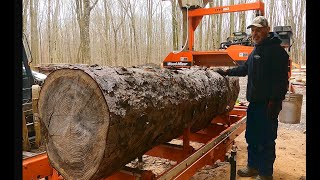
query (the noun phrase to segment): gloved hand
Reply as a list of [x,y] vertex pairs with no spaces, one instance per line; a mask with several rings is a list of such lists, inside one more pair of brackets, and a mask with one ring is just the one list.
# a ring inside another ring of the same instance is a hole
[[271,119],[275,119],[277,118],[279,114],[282,109],[282,101],[276,101],[270,100],[268,104],[267,113],[268,111],[268,118]]
[[226,76],[227,74],[226,70],[220,69],[220,68],[216,70],[216,72],[223,76]]

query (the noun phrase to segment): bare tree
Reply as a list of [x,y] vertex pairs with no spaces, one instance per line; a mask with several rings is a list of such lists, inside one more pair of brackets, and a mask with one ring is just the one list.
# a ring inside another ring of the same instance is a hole
[[[59,63],[100,63],[106,65],[128,65],[141,64],[149,62],[162,62],[164,57],[172,50],[179,50],[185,44],[188,33],[187,24],[187,11],[181,8],[183,0],[171,0],[172,4],[167,4],[160,1],[148,1],[128,0],[111,1],[85,0],[66,1],[56,0],[41,1],[37,0],[24,0],[23,9],[23,30],[30,40],[32,55],[36,64],[42,62]],[[265,4],[265,14],[270,22],[270,26],[292,25],[294,42],[292,46],[291,55],[295,61],[305,63],[305,1],[293,0],[276,1],[272,0],[262,0]],[[244,11],[227,14],[216,14],[203,17],[196,31],[195,43],[196,49],[202,50],[207,49],[217,49],[224,40],[234,31],[243,31],[247,32],[246,23],[252,20],[255,15],[253,11]],[[253,2],[256,0],[216,0],[210,2],[210,7]],[[207,4],[209,0],[203,0],[203,6]],[[187,42],[185,50],[189,48]]]
[[[222,19],[223,21],[222,16],[223,18],[222,14],[217,15],[219,16],[217,30],[217,35],[215,47],[219,47],[221,42],[222,30]],[[220,0],[219,5],[217,0],[217,4],[220,6],[222,6],[222,2],[224,1]]]
[[306,1],[301,1],[300,8],[300,16],[298,16],[298,30],[303,33],[298,33],[302,36],[299,36],[299,40],[298,51],[299,52],[298,57],[299,58],[298,61],[299,64],[305,64],[305,51],[302,51],[303,47],[304,49],[305,39],[305,31],[302,31],[304,28],[305,30],[304,25],[303,18],[306,13]]
[[[208,29],[209,33],[210,31],[212,41],[211,42],[209,48],[212,49],[217,49],[218,47],[216,46],[217,36],[218,38],[217,31],[217,25],[216,27],[217,21],[216,22],[217,18],[217,15],[213,14],[215,15],[210,15],[210,17],[211,21],[207,22],[211,24]],[[217,5],[218,5],[218,1],[215,1],[209,4],[210,9],[211,8]]]
[[59,28],[59,24],[60,6],[60,1],[58,0],[55,1],[54,10],[52,15],[51,12],[51,0],[48,0],[48,4],[47,21],[47,32],[48,46],[49,54],[48,52],[49,63],[58,62],[60,61],[59,58],[58,59],[60,53],[59,52],[58,48],[59,44],[58,40],[58,36],[59,30],[62,28]]
[[91,11],[94,7],[98,1],[99,0],[95,0],[91,6],[90,4],[90,0],[75,0],[76,4],[76,10],[77,20],[79,25],[80,31],[80,44],[79,48],[78,55],[79,62],[83,63],[87,63],[91,61],[90,42],[90,32],[89,34],[90,26],[90,15]]
[[160,38],[162,41],[160,42],[162,42],[160,46],[159,57],[160,60],[162,53],[163,55],[164,49],[164,48],[166,45],[165,41],[166,37],[166,34],[164,28],[165,28],[165,24],[163,16],[163,7],[161,4],[160,9],[161,7],[160,12]]
[[127,15],[125,11],[126,10],[122,8],[122,9],[120,12],[122,18],[124,18],[124,26],[121,26],[120,31],[121,29],[120,33],[121,41],[120,46],[120,50],[121,52],[119,58],[120,56],[121,61],[118,62],[118,65],[125,66],[129,66],[127,65],[131,64],[130,46],[128,46],[128,42],[130,42],[129,38],[130,39],[131,39],[129,33],[128,29],[131,29],[126,27],[126,24],[130,24],[128,22]]
[[[106,57],[109,57],[111,55],[110,38],[110,14],[107,7],[107,1],[103,1],[104,13],[104,33],[106,38],[105,39],[105,44],[104,42],[105,50],[106,54],[105,52]],[[111,64],[111,58],[107,58],[107,64]]]
[[38,22],[38,0],[30,0],[30,11],[31,29],[31,48],[32,52],[31,53],[32,55],[33,65],[35,65],[39,64],[39,39]]
[[173,36],[172,41],[172,45],[174,50],[177,50],[178,48],[178,33],[177,35],[178,30],[177,13],[177,0],[172,0],[172,38]]
[[[246,32],[246,12],[244,11],[242,12],[240,12],[240,31],[245,32]],[[247,0],[242,0],[239,2],[243,3],[246,3]]]
[[27,27],[27,16],[28,18],[27,14],[29,2],[29,0],[24,0],[23,3],[23,25],[22,23],[23,28],[22,32],[25,33],[26,33]]
[[146,36],[147,42],[146,62],[149,63],[153,60],[151,60],[152,55],[151,54],[153,43],[154,38],[153,31],[153,16],[156,11],[155,12],[154,5],[152,4],[157,3],[156,5],[157,7],[160,2],[160,1],[147,0],[147,33],[146,32],[147,38]]
[[135,57],[139,60],[140,58],[138,50],[139,44],[137,37],[136,19],[136,13],[137,1],[135,0],[131,1],[129,2],[131,3],[124,3],[123,1],[119,1],[120,4],[127,14],[130,20],[130,25],[132,30],[131,30],[133,38],[134,46],[134,53]]
[[[293,27],[295,27],[295,31],[293,32],[295,35],[295,44],[293,44],[294,52],[294,61],[297,63],[302,64],[302,55],[301,51],[304,37],[302,32],[301,34],[301,32],[302,26],[303,28],[303,24],[302,17],[303,19],[303,14],[305,14],[305,1],[294,1],[291,7],[292,11],[295,15],[293,16],[296,18],[292,18],[294,22],[291,22]],[[295,7],[295,9],[293,12],[293,7]]]
[[269,5],[270,8],[268,8],[269,10],[269,14],[268,12],[269,18],[269,23],[272,29],[273,27],[273,25],[275,16],[273,15],[274,9],[274,0],[270,0]]
[[202,50],[202,46],[203,40],[202,42],[203,34],[203,23],[201,23],[205,20],[204,19],[199,23],[198,28],[199,26],[198,31],[198,39],[199,39],[197,43],[198,44],[198,48],[196,49]]
[[78,47],[75,46],[78,44],[80,44],[79,38],[80,36],[80,32],[79,34],[78,28],[79,24],[77,22],[77,18],[76,14],[77,12],[76,7],[72,5],[70,8],[72,13],[70,16],[71,22],[71,35],[72,39],[71,43],[73,48],[71,48],[71,57],[70,62],[72,63],[76,63],[78,59],[79,58],[74,58],[78,56]]
[[[234,13],[230,13],[230,31],[229,35],[231,36],[232,34],[235,30],[235,24],[234,17]],[[230,0],[230,5],[234,5],[234,0]]]
[[113,13],[112,12],[110,6],[110,5],[108,2],[107,8],[110,13],[111,16],[114,17],[119,17],[121,18],[111,18],[111,25],[113,32],[113,38],[114,48],[113,55],[114,53],[113,59],[113,63],[115,64],[117,63],[118,55],[118,37],[118,32],[120,28],[124,21],[124,17],[123,19],[121,16],[121,14],[117,14],[115,13],[119,11],[115,10],[113,11],[117,11]]
[[51,58],[52,50],[51,51],[52,46],[50,45],[52,44],[51,40],[52,42],[51,37],[51,0],[48,0],[47,11],[47,38],[48,44],[47,42],[48,46],[48,59],[49,63],[53,63],[53,59]]
[[[206,27],[205,30],[206,28],[204,47],[207,51],[209,49],[211,48],[210,44],[212,43],[210,43],[213,38],[211,35],[211,28],[210,30],[211,26],[211,16],[208,16],[206,23]],[[210,42],[209,40],[210,38]]]

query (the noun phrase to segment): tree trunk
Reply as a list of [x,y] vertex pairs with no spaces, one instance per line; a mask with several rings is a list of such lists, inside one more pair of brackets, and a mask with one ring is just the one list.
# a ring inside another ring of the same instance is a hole
[[199,51],[203,51],[202,47],[203,37],[203,23],[202,22],[204,21],[201,21],[198,26],[199,27],[198,34],[199,39],[198,37],[199,40],[198,43],[198,49]]
[[[232,33],[236,31],[234,30],[235,28],[235,24],[236,26],[234,19],[234,13],[230,13],[230,29],[229,36],[232,36],[234,34]],[[234,0],[231,0],[230,3],[232,5],[234,5]]]
[[29,0],[24,0],[23,2],[23,6],[22,19],[23,17],[22,32],[25,33],[26,33],[27,27],[27,17],[28,17],[27,15]]
[[[111,34],[110,31],[110,15],[107,6],[108,1],[103,1],[104,17],[104,29],[103,27],[104,33],[106,38],[104,43],[105,47],[105,57],[109,57],[111,56],[110,45],[111,40],[110,39]],[[103,58],[106,60],[102,63],[105,64],[111,65],[111,61],[110,58]]]
[[[120,4],[124,10],[125,14],[126,12],[130,20],[131,31],[130,31],[133,38],[133,53],[130,54],[134,54],[135,61],[140,59],[139,52],[139,48],[138,50],[139,44],[137,37],[136,19],[136,15],[135,13],[136,11],[137,1],[131,1],[131,3],[127,3],[125,2],[119,1]],[[135,63],[138,64],[140,63]]]
[[51,40],[50,49],[51,47],[50,53],[51,53],[50,57],[53,59],[49,62],[57,62],[61,63],[61,61],[62,59],[58,57],[63,53],[58,53],[60,52],[58,47],[61,43],[58,38],[59,38],[59,30],[60,32],[59,24],[60,8],[60,4],[59,0],[56,0],[55,3],[55,7],[52,19],[52,23]]
[[269,25],[271,29],[271,31],[273,31],[274,25],[274,17],[275,19],[274,12],[274,0],[270,0],[269,5],[270,9],[269,7],[269,15],[268,13],[269,17]]
[[[218,36],[216,32],[217,30],[216,21],[217,23],[217,15],[210,15],[211,19],[210,26],[210,30],[209,28],[208,32],[209,30],[212,35],[212,42],[210,46],[211,46],[210,49],[217,49],[220,47],[215,45],[217,44],[216,42],[217,36]],[[216,4],[210,3],[209,6],[211,8],[215,6]],[[219,1],[215,2],[217,3]]]
[[90,64],[91,60],[90,40],[90,15],[91,11],[96,4],[98,0],[95,0],[91,6],[89,0],[76,0],[76,10],[77,18],[80,30],[80,44],[78,54],[78,61],[81,63],[86,63]]
[[30,9],[31,33],[31,52],[32,56],[33,66],[40,64],[39,51],[39,38],[38,21],[38,0],[30,0],[30,6],[29,4]]
[[[240,12],[240,31],[242,32],[246,32],[246,13],[244,12]],[[243,3],[247,3],[246,0],[242,0],[241,2]]]
[[[223,18],[222,14],[217,15],[219,16],[217,30],[216,47],[220,47],[220,43],[223,41],[221,41],[222,37],[221,39],[222,33],[222,20],[223,20],[222,16]],[[219,6],[222,6],[222,0],[220,0]],[[218,1],[217,2],[218,4]]]
[[47,41],[48,49],[48,63],[52,63],[54,62],[51,55],[52,53],[52,47],[51,26],[51,0],[48,0],[48,5],[47,9],[48,7],[47,14],[47,39],[48,43]]
[[[173,49],[175,50],[179,50],[178,45],[179,44],[178,41],[178,24],[177,19],[176,0],[173,0],[172,3],[172,35],[173,39],[172,37]],[[186,30],[184,30],[188,28],[186,28],[183,29],[183,34],[186,35]],[[187,38],[183,37],[183,41],[185,41],[185,39]]]
[[153,11],[153,2],[151,0],[147,0],[147,49],[146,58],[146,62],[149,63],[151,62],[151,51],[152,51],[151,47],[153,44],[152,45],[153,29],[152,21]]
[[184,128],[191,127],[191,131],[195,132],[207,126],[213,118],[220,114],[228,112],[233,108],[239,93],[239,82],[237,77],[224,78],[212,70],[205,68],[194,67],[182,70],[173,70],[148,67],[144,66],[127,68],[121,67],[79,66],[66,65],[49,74],[41,90],[39,100],[39,111],[42,124],[42,133],[45,140],[47,153],[51,164],[65,179],[94,180],[108,176],[136,158],[142,155],[153,147],[179,137],[183,132]]

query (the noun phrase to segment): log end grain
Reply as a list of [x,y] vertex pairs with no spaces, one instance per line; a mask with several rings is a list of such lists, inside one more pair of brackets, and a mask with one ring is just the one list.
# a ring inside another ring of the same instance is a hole
[[103,158],[105,149],[109,123],[109,111],[103,95],[97,83],[87,74],[81,70],[77,69],[65,69],[52,72],[47,78],[40,94],[39,101],[39,109],[42,122],[42,130],[46,143],[46,149],[51,165],[60,172],[65,179],[90,179],[97,170]]

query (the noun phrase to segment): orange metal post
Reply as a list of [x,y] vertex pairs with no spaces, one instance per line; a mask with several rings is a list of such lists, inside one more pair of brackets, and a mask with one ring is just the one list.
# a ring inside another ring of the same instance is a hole
[[49,176],[51,176],[53,172],[52,168],[49,163],[46,152],[44,153],[33,157],[31,157],[23,160],[23,171],[22,169],[23,175],[23,180],[28,180],[42,178]]
[[183,148],[186,155],[190,154],[193,150],[193,149],[190,145],[190,128],[186,128],[184,129],[183,138]]
[[194,32],[195,28],[194,30],[192,25],[193,21],[193,18],[189,18],[188,16],[188,31],[189,31],[188,33],[188,37],[189,51],[193,51],[194,36]]

